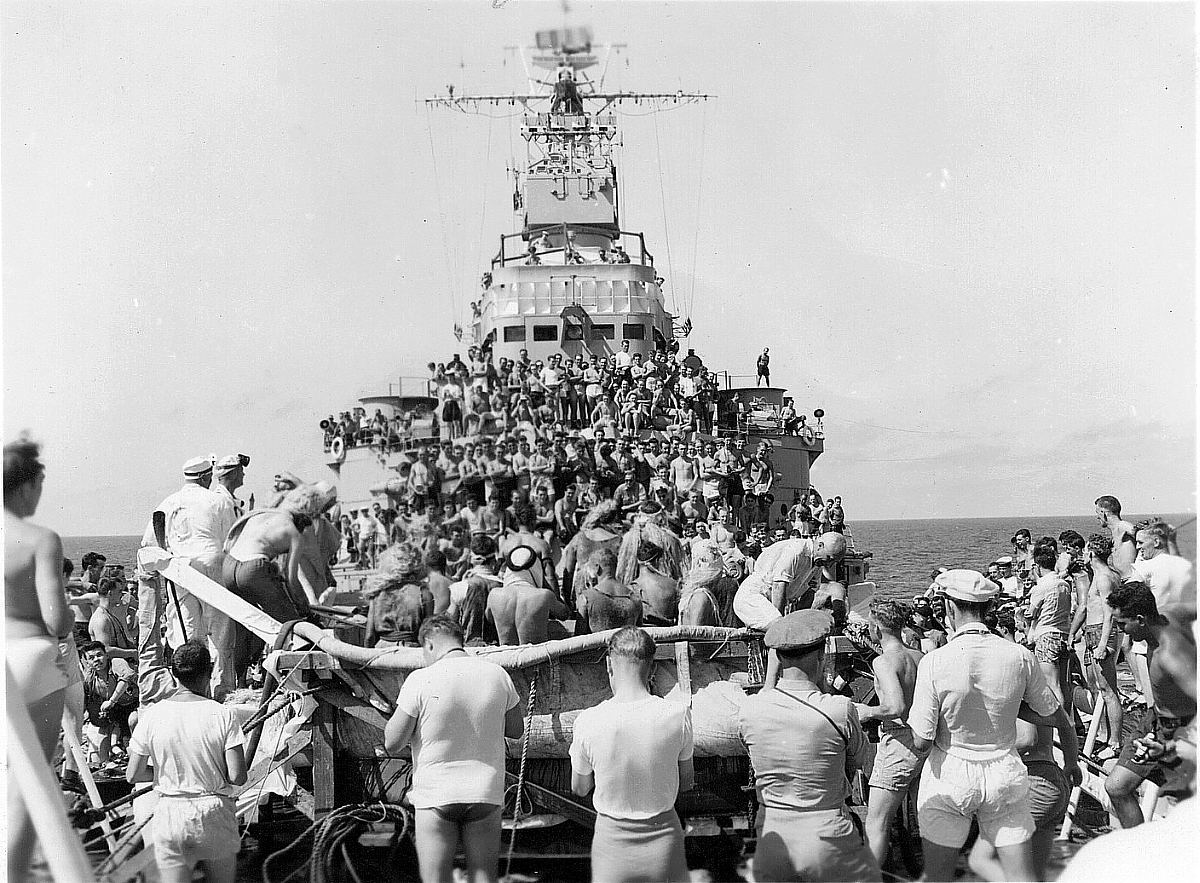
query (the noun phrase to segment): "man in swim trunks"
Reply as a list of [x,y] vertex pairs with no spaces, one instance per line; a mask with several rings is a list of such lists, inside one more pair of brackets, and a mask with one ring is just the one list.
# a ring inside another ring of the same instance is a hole
[[415,810],[415,840],[422,881],[450,881],[454,859],[460,847],[465,855],[468,879],[477,883],[494,883],[497,878],[505,772],[505,738],[520,739],[523,729],[523,705],[508,673],[494,663],[468,654],[463,647],[463,628],[447,616],[432,616],[423,623],[418,636],[428,665],[407,675],[396,700],[396,710],[384,729],[384,748],[392,755],[412,743],[413,779],[408,798]]
[[504,556],[503,583],[488,594],[485,618],[494,625],[500,645],[536,644],[548,641],[549,619],[565,620],[571,617],[571,611],[545,583],[543,564],[540,554],[530,546],[515,546]]
[[693,782],[693,736],[689,705],[651,694],[648,683],[655,656],[655,643],[644,630],[630,627],[619,630],[608,641],[607,665],[612,698],[581,712],[576,719],[571,747],[572,791],[582,797],[595,790],[593,804],[597,814],[591,850],[591,878],[598,881],[654,880],[683,883],[689,879],[681,824],[674,807],[680,791],[690,789]]
[[1034,572],[1038,579],[1029,595],[1027,615],[1027,643],[1032,645],[1039,665],[1057,699],[1062,703],[1066,694],[1067,662],[1067,635],[1070,630],[1072,588],[1056,571],[1056,555],[1051,547],[1038,545],[1034,551]]
[[918,663],[924,654],[903,645],[900,634],[907,621],[907,612],[895,602],[882,600],[871,603],[869,626],[871,637],[880,645],[881,653],[872,660],[875,689],[879,702],[876,706],[857,705],[860,722],[864,724],[876,720],[880,722],[880,741],[871,772],[866,832],[869,848],[881,867],[888,854],[891,822],[911,784],[918,778],[925,757],[913,749],[913,734],[906,722],[916,681]]
[[1164,786],[1186,776],[1180,757],[1174,752],[1173,741],[1194,722],[1196,711],[1196,649],[1192,629],[1196,614],[1195,606],[1171,605],[1159,608],[1149,587],[1139,582],[1127,582],[1110,591],[1107,602],[1114,612],[1114,622],[1134,641],[1146,641],[1148,670],[1154,697],[1134,735],[1123,747],[1116,766],[1106,779],[1105,788],[1123,828],[1130,828],[1144,823],[1144,817],[1138,802],[1137,788],[1147,779]]
[[592,555],[589,564],[596,576],[597,583],[577,596],[577,607],[581,625],[585,625],[588,632],[595,633],[615,628],[640,625],[643,617],[643,606],[641,597],[633,590],[615,579],[617,557],[613,549],[601,548]]
[[[55,532],[26,520],[35,513],[42,494],[45,472],[36,444],[24,438],[4,446],[5,652],[7,669],[18,695],[8,694],[7,703],[23,703],[31,718],[38,741],[47,762],[53,753],[63,719],[64,698],[69,679],[60,662],[59,642],[71,635],[74,619],[67,606],[62,573],[63,552],[61,539]],[[24,880],[37,839],[19,790],[10,780],[8,790],[8,880]]]

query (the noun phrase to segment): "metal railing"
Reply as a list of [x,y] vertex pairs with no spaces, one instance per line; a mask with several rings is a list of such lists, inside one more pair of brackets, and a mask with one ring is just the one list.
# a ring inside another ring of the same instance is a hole
[[[507,244],[511,241],[519,240],[523,243],[527,243],[526,233],[516,234],[501,234],[499,251],[491,262],[492,268],[506,266],[511,263],[519,263],[529,257],[528,244],[523,244],[520,252],[510,255],[507,251]],[[622,240],[622,246],[626,237],[636,238],[638,259],[630,254],[630,263],[654,267],[654,256],[645,248],[644,233],[618,230],[616,238]],[[591,234],[612,238],[612,232],[605,228],[582,225],[573,226],[564,223],[557,226],[563,242],[567,242],[567,233],[572,229],[577,233]],[[538,252],[539,259],[545,255],[562,254],[565,250],[565,246]],[[564,262],[564,266],[586,266],[586,264],[569,264]],[[539,234],[544,230],[554,229],[547,227],[539,230]],[[595,265],[608,265],[599,262]]]

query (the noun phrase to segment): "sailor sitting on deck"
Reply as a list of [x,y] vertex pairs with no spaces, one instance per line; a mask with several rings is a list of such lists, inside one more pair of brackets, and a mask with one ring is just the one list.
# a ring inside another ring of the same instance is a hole
[[530,546],[520,545],[510,550],[504,559],[503,584],[489,592],[485,619],[494,626],[501,645],[533,644],[549,641],[549,619],[570,619],[571,611],[545,583],[542,555]]

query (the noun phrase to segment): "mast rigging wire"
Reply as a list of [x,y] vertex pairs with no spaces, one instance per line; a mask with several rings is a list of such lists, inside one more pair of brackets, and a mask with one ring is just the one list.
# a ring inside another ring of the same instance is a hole
[[432,122],[432,113],[426,104],[427,124],[426,128],[428,133],[433,165],[435,189],[438,206],[444,257],[452,309],[452,323],[457,324],[460,316],[459,300],[451,265],[449,241],[447,235],[446,217],[442,197],[441,180],[438,168],[437,152],[433,137]]
[[691,281],[686,310],[686,318],[690,321],[694,308],[695,291],[697,274],[698,238],[701,224],[700,219],[701,203],[704,184],[704,164],[706,140],[706,131],[707,103],[702,103],[702,116],[698,181],[697,186],[697,194],[695,215],[693,219],[694,226],[693,249],[691,265]]
[[671,278],[671,301],[672,311],[677,308],[676,297],[674,291],[675,274],[670,240],[668,215],[665,200],[665,191],[661,159],[661,146],[657,116],[655,116],[654,123],[656,146],[656,153],[659,177],[660,202],[662,207],[664,235],[668,261],[668,267]]
[[[483,192],[482,207],[480,215],[479,231],[476,241],[476,258],[473,266],[477,271],[482,265],[482,260],[484,228],[488,202],[489,189],[485,183],[482,188]],[[489,169],[491,156],[493,121],[490,116],[486,144],[486,155],[483,169]]]

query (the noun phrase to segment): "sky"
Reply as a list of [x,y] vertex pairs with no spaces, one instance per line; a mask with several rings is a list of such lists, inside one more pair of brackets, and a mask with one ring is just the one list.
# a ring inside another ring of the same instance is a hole
[[[572,3],[569,23],[591,25],[597,41],[619,43],[605,75],[613,88],[712,92],[716,99],[648,117],[641,105],[626,108],[620,168],[624,229],[643,230],[667,280],[668,306],[695,322],[690,342],[710,365],[752,375],[755,354],[770,346],[774,381],[791,389],[801,411],[826,410],[826,450],[811,472],[817,488],[844,497],[849,520],[1088,513],[1096,495],[1113,492],[1136,513],[1195,510],[1195,34],[1190,4]],[[4,439],[26,429],[44,445],[48,481],[37,519],[68,535],[140,533],[156,503],[180,484],[180,464],[194,455],[250,453],[246,491],[263,497],[278,469],[324,478],[318,420],[456,350],[452,328],[503,234],[516,230],[508,169],[526,155],[508,106],[478,117],[424,107],[421,97],[523,90],[512,47],[565,20],[558,2],[502,3],[7,3],[0,7],[0,224],[3,265]]]

